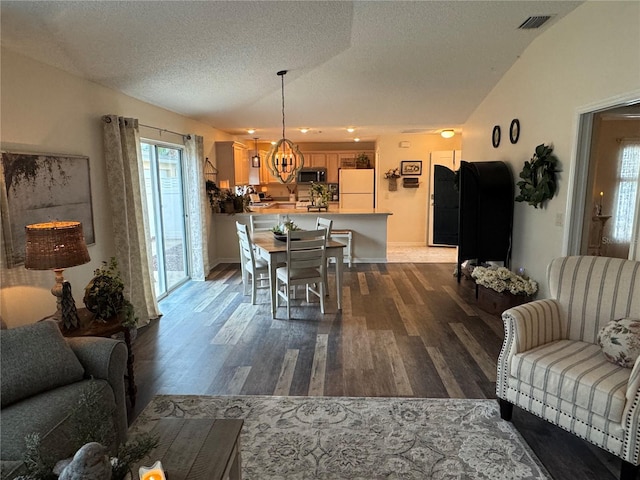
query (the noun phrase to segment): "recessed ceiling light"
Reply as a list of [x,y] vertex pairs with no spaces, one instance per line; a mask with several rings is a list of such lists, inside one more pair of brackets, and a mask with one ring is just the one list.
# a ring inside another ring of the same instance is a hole
[[252,134],[253,134],[255,133],[255,129],[249,129],[248,128],[247,133]]
[[350,127],[348,129],[347,127],[347,132],[352,133],[356,130],[354,129],[356,128]]
[[356,137],[355,139],[354,137],[354,142],[359,142],[360,140],[360,138]]
[[308,133],[309,129],[307,128],[300,128],[300,132],[304,134]]
[[271,145],[275,145],[278,143],[275,141],[271,141],[271,143],[270,141]]

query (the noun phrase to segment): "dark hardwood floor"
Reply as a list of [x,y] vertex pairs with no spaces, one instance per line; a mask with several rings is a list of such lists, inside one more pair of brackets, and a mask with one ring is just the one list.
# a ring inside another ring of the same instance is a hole
[[[132,421],[155,394],[244,395],[441,397],[464,398],[495,398],[496,361],[502,344],[503,332],[501,317],[488,314],[477,308],[472,283],[463,279],[459,285],[453,275],[454,264],[397,264],[357,264],[350,268],[345,267],[343,309],[338,313],[334,294],[327,299],[325,315],[320,314],[318,303],[306,304],[302,290],[295,301],[291,320],[285,320],[286,308],[279,308],[279,319],[271,319],[268,290],[258,290],[258,305],[251,305],[249,296],[243,296],[239,264],[225,264],[217,266],[205,282],[189,282],[161,302],[162,318],[141,329],[134,345],[136,382],[138,387],[137,403],[130,413]],[[517,408],[514,413],[514,424],[555,480],[614,480],[618,475],[620,462],[617,458]],[[329,292],[336,292],[331,276]]]

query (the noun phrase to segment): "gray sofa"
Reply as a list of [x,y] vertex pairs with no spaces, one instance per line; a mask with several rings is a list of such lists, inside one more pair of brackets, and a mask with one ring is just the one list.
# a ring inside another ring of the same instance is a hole
[[126,438],[127,418],[124,380],[127,358],[127,349],[123,341],[97,337],[63,338],[56,321],[49,320],[12,329],[0,330],[1,405],[0,416],[0,457],[2,468],[2,478],[13,478],[21,468],[21,461],[24,457],[26,434],[40,433],[42,450],[49,458],[62,459],[71,456],[77,448],[71,441],[72,424],[71,413],[79,398],[92,380],[98,386],[100,407],[112,411],[113,444],[109,446],[113,451]]

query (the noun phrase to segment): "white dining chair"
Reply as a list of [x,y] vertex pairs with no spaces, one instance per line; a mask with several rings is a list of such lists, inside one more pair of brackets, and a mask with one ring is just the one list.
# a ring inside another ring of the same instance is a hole
[[250,215],[251,234],[261,231],[271,231],[273,227],[279,225],[280,221],[280,215],[276,214],[266,214],[262,215]]
[[[322,228],[327,229],[327,240],[331,240],[332,229],[332,225],[333,221],[322,217],[316,217],[316,224],[315,229],[318,230]],[[325,295],[328,295],[328,284],[327,273],[329,269],[325,268],[324,281],[324,287]],[[329,258],[327,258],[327,263],[329,262]]]
[[256,305],[257,288],[270,288],[268,276],[269,272],[268,262],[260,258],[256,258],[252,241],[247,226],[236,221],[236,228],[239,241],[241,267],[243,283],[243,291],[244,295],[248,295],[249,281],[251,282],[251,304]]
[[[276,271],[277,290],[276,307],[278,307],[280,297],[287,302],[287,318],[291,318],[290,312],[291,298],[291,287],[304,284],[306,288],[306,300],[309,304],[309,294],[312,293],[320,298],[321,313],[325,314],[324,301],[324,283],[326,267],[326,244],[328,232],[323,228],[319,230],[301,231],[289,231],[287,235],[287,261],[285,266],[278,267]],[[318,285],[318,291],[313,288],[312,284]]]

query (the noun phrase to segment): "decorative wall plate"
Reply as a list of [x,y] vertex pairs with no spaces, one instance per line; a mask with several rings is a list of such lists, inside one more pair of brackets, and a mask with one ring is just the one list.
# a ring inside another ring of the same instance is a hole
[[498,148],[499,144],[500,144],[501,134],[501,130],[499,125],[495,125],[493,129],[492,136],[492,144],[494,148]]
[[509,133],[510,137],[510,141],[512,144],[516,144],[519,138],[520,132],[520,123],[518,119],[513,119],[510,125],[510,129]]

